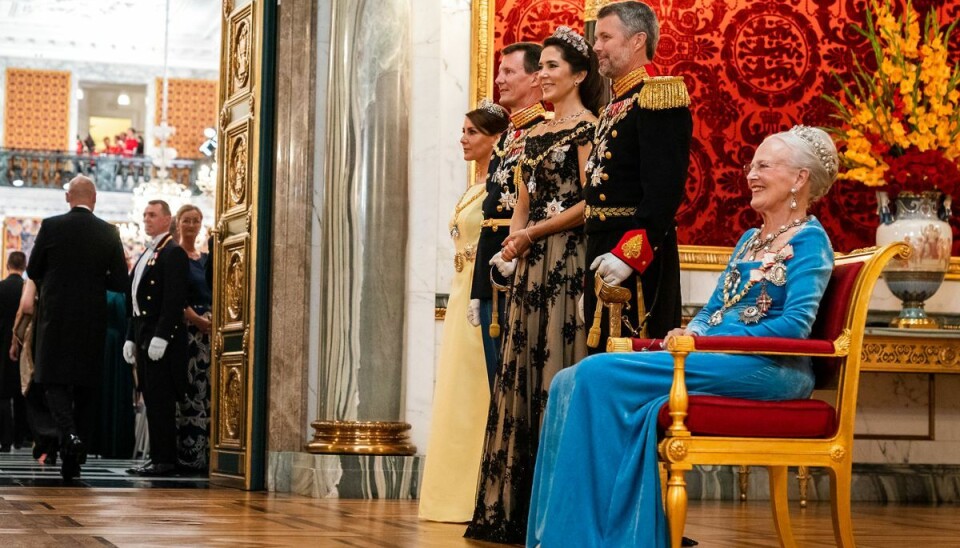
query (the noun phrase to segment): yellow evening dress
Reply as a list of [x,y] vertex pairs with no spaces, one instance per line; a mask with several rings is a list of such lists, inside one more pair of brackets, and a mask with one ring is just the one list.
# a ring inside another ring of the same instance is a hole
[[486,185],[477,184],[468,188],[456,207],[449,225],[457,253],[453,262],[454,270],[443,328],[436,378],[431,427],[420,494],[419,518],[428,520],[446,522],[468,522],[473,514],[489,404],[489,388],[480,328],[471,326],[466,318],[473,276],[474,257],[482,220],[481,206]]

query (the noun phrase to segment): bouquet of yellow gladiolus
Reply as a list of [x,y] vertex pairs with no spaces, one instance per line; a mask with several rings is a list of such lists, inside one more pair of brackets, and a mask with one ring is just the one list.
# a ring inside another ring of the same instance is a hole
[[885,186],[893,195],[903,190],[915,193],[938,190],[950,197],[960,182],[960,145],[957,140],[960,135],[960,89],[960,68],[949,63],[948,40],[954,24],[941,31],[935,11],[930,10],[921,29],[919,15],[908,1],[900,17],[894,15],[890,0],[872,0],[871,9],[867,10],[865,28],[854,26],[869,42],[876,60],[877,71],[869,71],[854,57],[853,83],[845,82],[835,73],[843,92],[840,98],[823,97],[837,108],[836,118],[842,121],[842,127],[833,130],[840,140],[841,160],[847,169],[838,177],[862,182],[869,186]]

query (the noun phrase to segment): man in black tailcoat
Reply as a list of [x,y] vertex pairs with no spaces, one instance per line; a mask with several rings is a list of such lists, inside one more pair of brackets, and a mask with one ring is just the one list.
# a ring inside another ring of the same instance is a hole
[[170,476],[176,474],[177,452],[176,427],[176,405],[186,392],[187,335],[183,319],[187,299],[188,257],[170,233],[172,217],[168,204],[160,199],[148,202],[143,215],[144,229],[151,240],[130,274],[131,291],[127,309],[133,313],[123,350],[124,359],[131,364],[135,364],[147,414],[150,445],[150,463],[127,470],[128,474],[150,477]]
[[[669,330],[680,325],[681,307],[678,248],[675,221],[676,212],[684,196],[692,134],[692,122],[687,91],[682,78],[667,76],[650,78],[644,67],[654,56],[659,33],[659,24],[653,11],[643,2],[618,2],[603,7],[598,13],[594,49],[598,55],[601,74],[613,80],[613,98],[600,117],[592,151],[585,168],[587,184],[584,190],[587,275],[584,312],[589,323],[596,311],[595,273],[609,284],[628,288],[633,294],[632,306],[624,313],[640,336],[661,337]],[[608,322],[604,313],[599,344],[592,352],[606,349]],[[645,317],[637,317],[641,308],[646,312]]]
[[71,207],[69,213],[44,219],[36,238],[27,269],[28,276],[37,284],[39,297],[36,338],[34,382],[44,390],[47,403],[58,430],[62,460],[61,475],[66,481],[77,477],[86,458],[83,440],[88,439],[97,418],[99,382],[104,361],[107,310],[106,291],[127,291],[126,261],[117,228],[93,215],[96,199],[96,188],[89,178],[79,175],[69,183],[66,198]]

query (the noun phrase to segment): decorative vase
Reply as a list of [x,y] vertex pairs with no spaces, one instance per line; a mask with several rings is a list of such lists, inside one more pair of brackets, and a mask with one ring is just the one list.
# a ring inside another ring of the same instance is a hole
[[893,259],[884,270],[883,277],[891,292],[902,301],[902,309],[898,317],[891,322],[891,327],[930,329],[940,328],[939,322],[925,313],[924,302],[936,293],[944,278],[949,266],[952,244],[952,232],[947,220],[950,214],[950,206],[942,203],[940,191],[928,191],[918,194],[902,191],[895,199],[895,210],[891,212],[889,206],[890,201],[886,192],[877,192],[881,222],[877,229],[876,242],[880,246],[897,241],[904,241],[912,247],[913,252],[907,260]]

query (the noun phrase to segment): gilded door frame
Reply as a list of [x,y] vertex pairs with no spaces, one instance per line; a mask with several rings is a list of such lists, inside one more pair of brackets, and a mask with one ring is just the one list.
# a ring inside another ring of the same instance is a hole
[[213,250],[214,278],[213,315],[214,333],[211,352],[211,437],[210,478],[213,483],[250,490],[263,489],[265,469],[265,411],[268,291],[270,222],[272,174],[273,104],[276,4],[265,0],[223,0],[222,16],[219,102],[218,177],[216,196],[216,224]]

